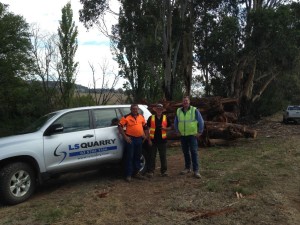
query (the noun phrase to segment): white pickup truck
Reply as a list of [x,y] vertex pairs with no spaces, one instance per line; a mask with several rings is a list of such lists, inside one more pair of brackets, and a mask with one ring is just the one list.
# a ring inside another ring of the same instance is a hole
[[291,122],[300,123],[300,106],[298,105],[289,105],[286,110],[283,111],[283,123],[287,123]]
[[[108,106],[95,106],[67,109],[50,113],[40,118],[21,134],[7,137],[0,138],[0,202],[10,205],[21,203],[30,197],[34,192],[37,185],[47,178],[61,173],[80,170],[84,168],[97,167],[105,163],[118,163],[122,162],[124,149],[122,136],[119,134],[117,125],[112,122],[131,112],[130,111],[130,105],[112,105]],[[139,105],[139,112],[147,119],[151,114],[145,105]],[[141,167],[144,168],[146,161],[142,155],[141,162]]]

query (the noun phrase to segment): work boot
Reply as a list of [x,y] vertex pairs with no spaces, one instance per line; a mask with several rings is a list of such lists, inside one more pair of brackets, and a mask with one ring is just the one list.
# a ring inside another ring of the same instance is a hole
[[197,171],[194,172],[194,177],[198,179],[202,178],[201,177],[200,173]]
[[184,175],[191,172],[191,170],[186,168],[187,169],[185,169],[179,173],[182,175]]
[[149,172],[147,174],[146,172],[146,177],[151,178],[153,178],[154,174],[155,173]]
[[137,173],[132,177],[140,180],[145,180],[145,177],[140,174],[142,173]]
[[167,177],[168,175],[168,173],[166,172],[164,172],[162,173],[161,174],[162,177]]

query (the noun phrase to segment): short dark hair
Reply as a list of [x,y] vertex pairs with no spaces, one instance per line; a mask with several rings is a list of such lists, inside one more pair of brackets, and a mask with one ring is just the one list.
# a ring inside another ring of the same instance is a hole
[[138,104],[131,104],[130,110],[131,108],[132,110],[132,108],[137,106],[138,108]]

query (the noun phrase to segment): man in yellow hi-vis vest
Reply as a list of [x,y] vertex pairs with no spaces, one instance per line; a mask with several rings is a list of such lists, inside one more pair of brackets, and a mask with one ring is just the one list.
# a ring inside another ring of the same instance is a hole
[[183,175],[191,172],[191,165],[192,163],[193,175],[197,178],[201,178],[199,171],[198,148],[198,139],[202,133],[204,128],[204,121],[200,112],[196,107],[190,105],[190,98],[186,96],[183,99],[183,107],[178,108],[176,114],[174,122],[174,126],[176,131],[180,134],[181,143],[181,147],[183,152],[185,163],[185,169],[180,173]]
[[147,165],[148,163],[146,174],[149,178],[153,177],[155,169],[156,155],[158,150],[159,153],[161,166],[160,173],[161,171],[161,176],[168,176],[167,171],[166,147],[167,139],[167,133],[166,131],[171,129],[171,123],[167,117],[166,115],[162,114],[165,109],[164,108],[162,104],[158,104],[152,109],[156,112],[155,115],[150,116],[147,121],[147,125],[150,129],[149,130],[149,135],[148,142],[149,146],[147,150],[148,160]]

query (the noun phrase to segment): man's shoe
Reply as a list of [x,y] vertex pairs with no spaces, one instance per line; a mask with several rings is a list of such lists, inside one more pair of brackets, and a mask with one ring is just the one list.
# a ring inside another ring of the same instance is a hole
[[165,172],[160,175],[163,177],[168,177],[168,173],[166,172]]
[[153,178],[154,174],[155,173],[149,172],[147,174],[146,172],[146,177],[151,178]]
[[125,181],[130,182],[131,182],[131,177],[129,176],[128,175],[125,179]]
[[194,171],[194,176],[195,178],[200,179],[201,177],[200,173],[197,171],[195,173]]
[[189,169],[185,169],[179,173],[182,175],[184,175],[191,172],[191,170]]
[[133,177],[137,179],[144,180],[145,180],[145,177],[143,176],[139,173],[138,173],[133,176]]

